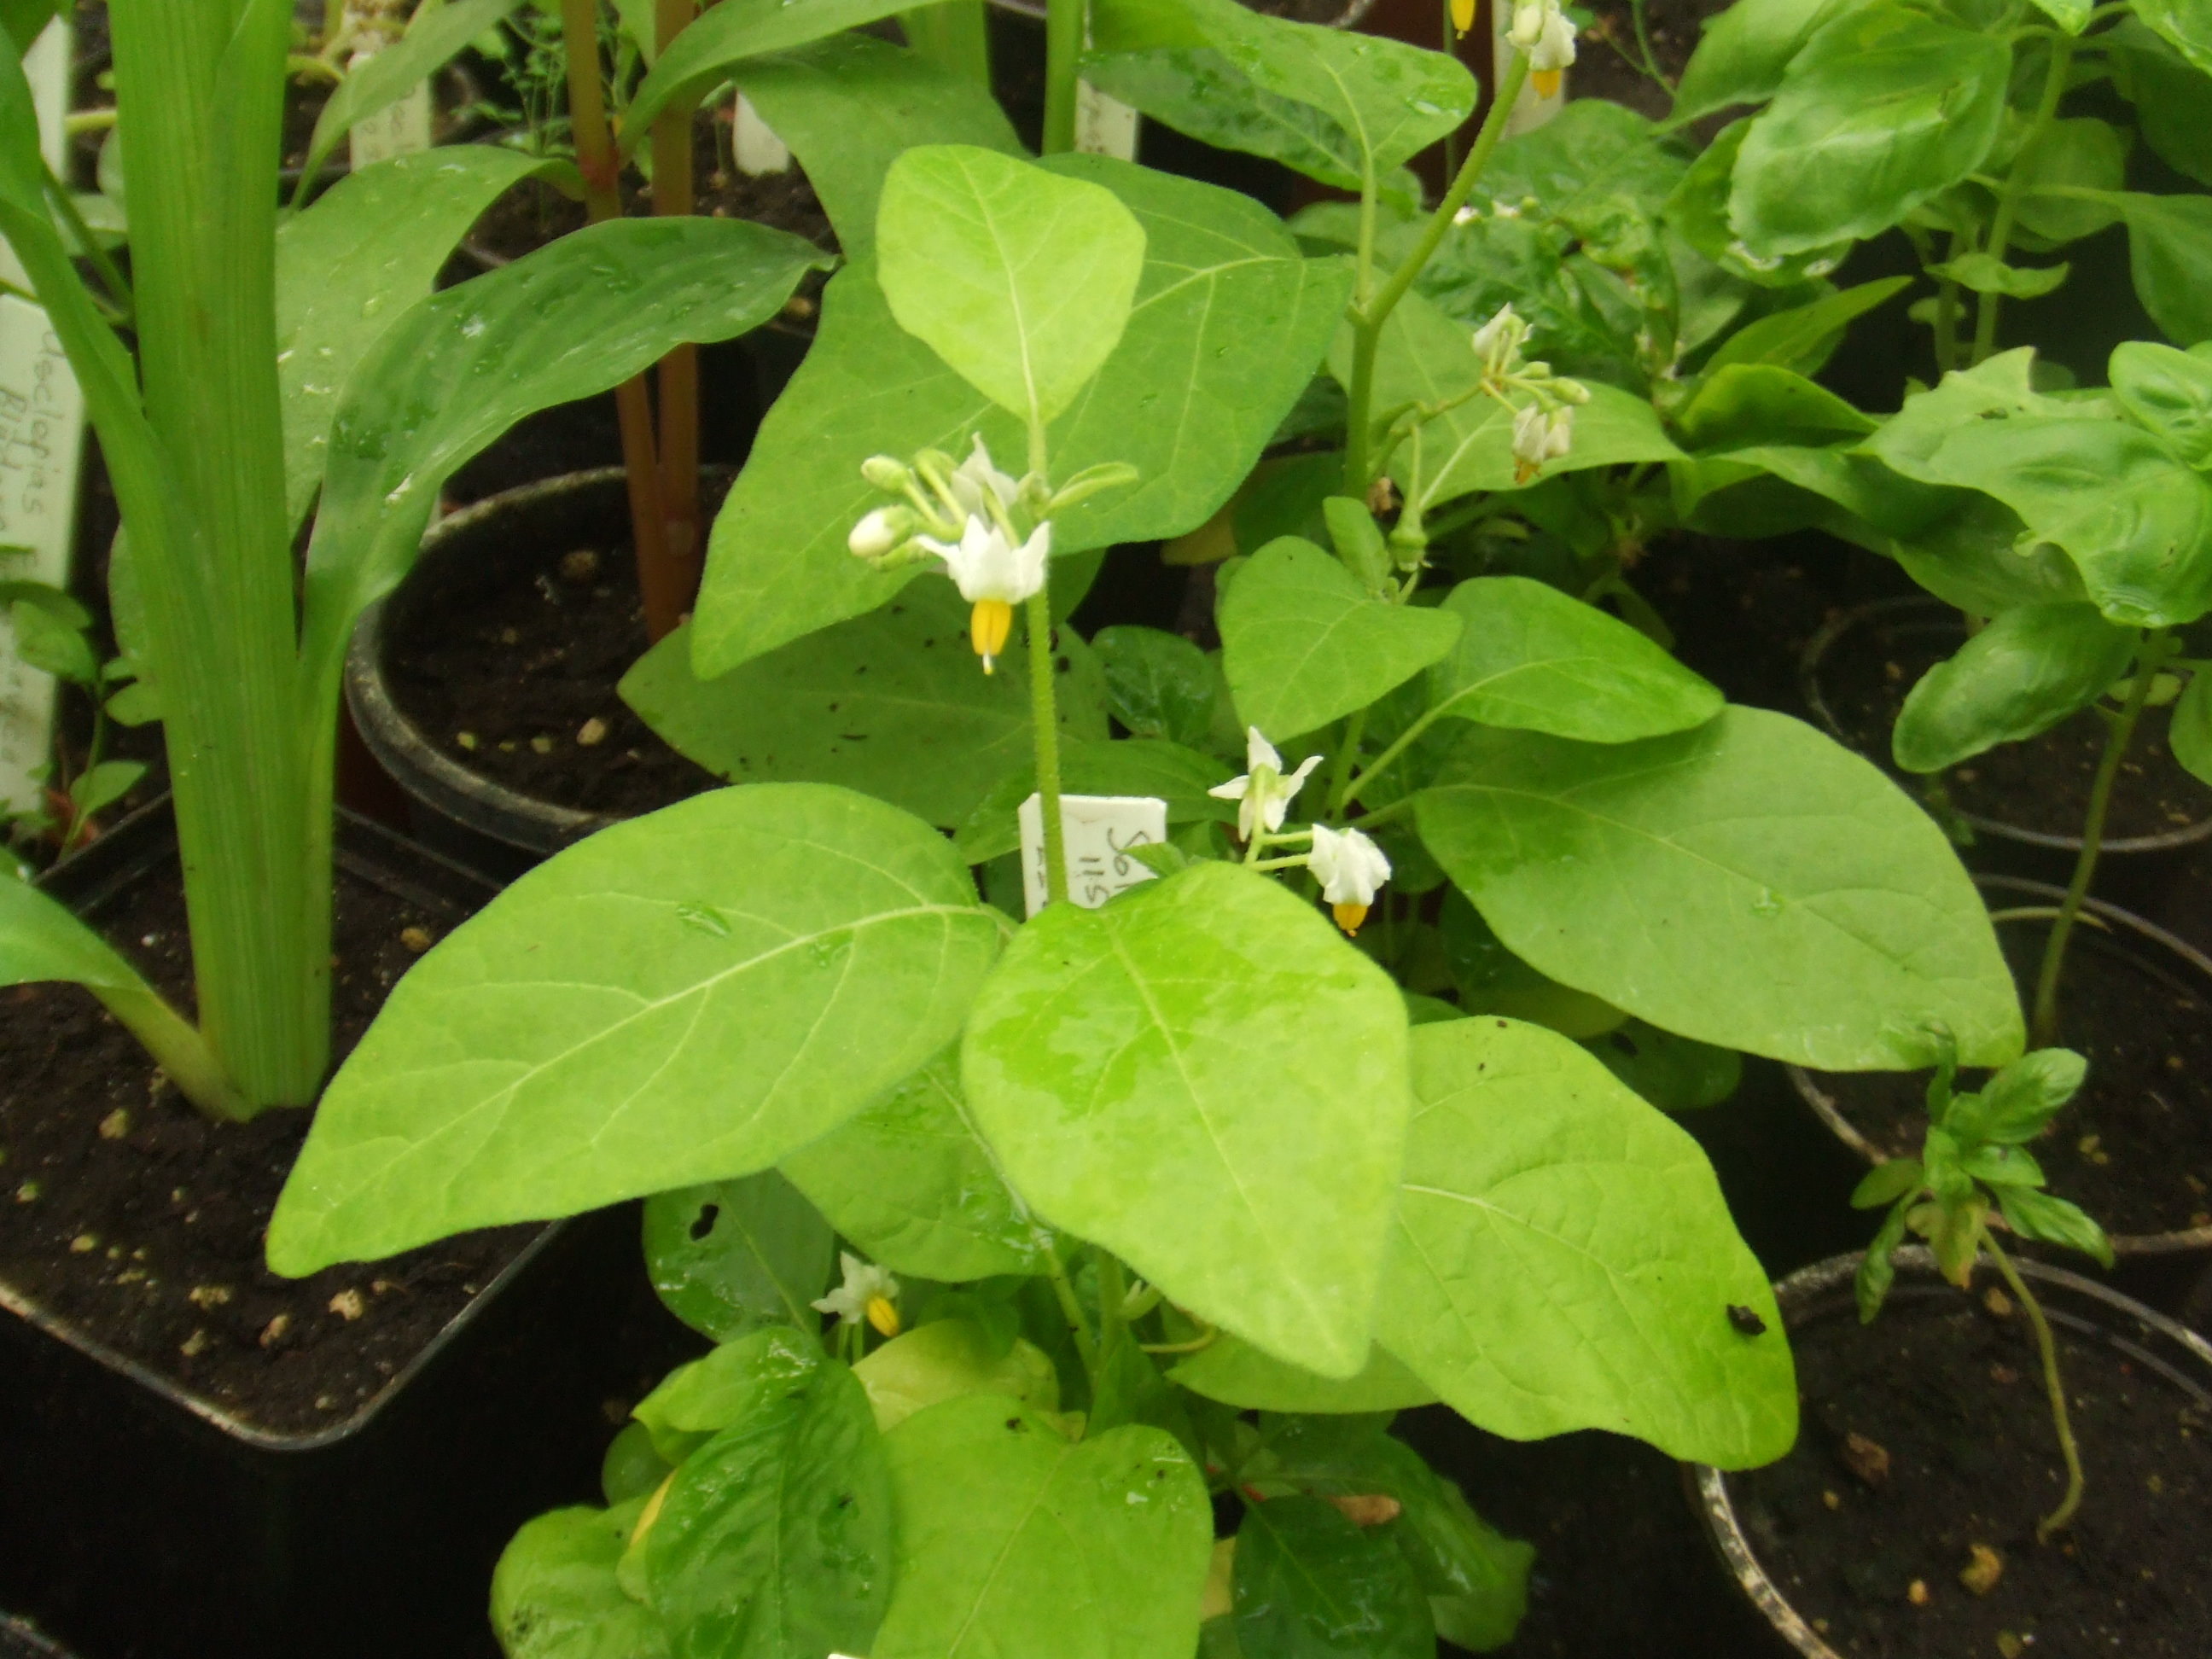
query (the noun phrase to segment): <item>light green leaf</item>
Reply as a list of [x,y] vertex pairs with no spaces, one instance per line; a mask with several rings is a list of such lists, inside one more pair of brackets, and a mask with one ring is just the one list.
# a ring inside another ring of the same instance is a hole
[[1729,106],[1763,103],[1779,91],[1787,66],[1823,23],[1848,7],[1850,0],[1741,0],[1704,21],[1702,37],[1681,75],[1669,121],[1676,126]]
[[1285,536],[1259,550],[1242,568],[1218,608],[1225,670],[1241,721],[1280,738],[1310,732],[1372,702],[1449,653],[1462,632],[1460,615],[1442,609],[1416,608],[1372,598],[1334,556],[1302,538]]
[[1364,177],[1379,180],[1464,121],[1476,100],[1474,79],[1455,58],[1370,33],[1297,22],[1255,12],[1232,0],[1100,0],[1091,8],[1091,50],[1083,62],[1083,76],[1101,90],[1182,132],[1217,146],[1272,157],[1322,182],[1357,191]]
[[866,1395],[852,1371],[796,1332],[767,1329],[724,1350],[744,1359],[742,1396],[730,1401],[730,1422],[678,1468],[641,1547],[643,1581],[678,1653],[741,1659],[790,1659],[866,1647],[890,1600],[894,1529],[890,1476]]
[[2068,35],[2080,35],[2087,24],[2093,12],[2094,0],[2033,0],[2038,8],[2056,22]]
[[1024,927],[970,1012],[962,1066],[970,1110],[1015,1187],[1048,1223],[1112,1249],[1181,1306],[1281,1358],[1328,1376],[1351,1376],[1366,1362],[1372,1290],[1399,1162],[1398,1124],[1407,1106],[1403,1006],[1387,975],[1341,940],[1319,913],[1269,878],[1210,861],[1132,889],[1100,910],[1051,906]]
[[2065,283],[2071,266],[2063,262],[2053,266],[2033,268],[2011,265],[1984,252],[1971,252],[1926,267],[1929,276],[1946,278],[1974,293],[1999,295],[2017,298],[2034,298],[2053,292]]
[[1181,1447],[1166,1431],[1132,1424],[1072,1445],[1050,1422],[1005,1397],[969,1395],[918,1413],[885,1438],[899,1521],[895,1595],[868,1651],[872,1659],[992,1659],[1000,1655],[1051,1654],[1054,1659],[1186,1659],[1197,1647],[1200,1599],[1212,1552],[1212,1516],[1204,1481]]
[[[1663,207],[1667,225],[1726,276],[1766,289],[1793,289],[1831,275],[1854,246],[1847,240],[1788,255],[1756,256],[1744,245],[1728,218],[1735,161],[1751,124],[1751,117],[1735,119],[1718,133],[1681,178]],[[1688,294],[1685,295],[1683,345],[1710,339],[1741,307],[1742,296],[1723,287],[1718,290],[1728,309],[1721,322],[1701,335],[1689,326]],[[1741,13],[1740,5],[1721,15],[1723,19]]]
[[451,4],[420,9],[402,39],[345,75],[319,114],[303,164],[301,192],[309,190],[330,154],[352,126],[395,104],[514,9],[521,0],[452,0]]
[[717,791],[605,830],[526,874],[416,964],[328,1089],[269,1231],[271,1266],[296,1275],[341,1259],[370,1259],[475,1226],[575,1212],[632,1195],[758,1171],[817,1138],[922,1064],[952,1036],[997,949],[1002,920],[976,902],[969,873],[946,841],[919,820],[850,792],[815,785],[765,785]]
[[1999,1189],[1999,1201],[2006,1219],[2016,1233],[2028,1238],[2082,1252],[2109,1269],[2114,1263],[2114,1251],[2102,1227],[2081,1208],[2053,1194],[2008,1185]]
[[[1769,1462],[1786,1452],[1796,1435],[1796,1400],[1790,1353],[1765,1273],[1735,1231],[1711,1166],[1689,1135],[1625,1088],[1580,1047],[1540,1028],[1486,1018],[1419,1028],[1413,1037],[1418,1107],[1378,1326],[1379,1339],[1472,1422],[1516,1439],[1598,1426],[1645,1439],[1672,1455],[1738,1469]],[[1728,1316],[1733,1304],[1764,1317],[1764,1335],[1741,1334]]]
[[2039,735],[2092,702],[2126,672],[2139,642],[2134,631],[2116,627],[2087,603],[2024,606],[2001,613],[1968,639],[1957,654],[1928,671],[1909,693],[1893,732],[1893,755],[1899,768],[1916,773],[1936,773],[1992,748]]
[[392,159],[345,177],[307,210],[280,224],[276,237],[277,362],[284,417],[287,511],[293,524],[301,520],[321,481],[330,427],[349,376],[377,337],[428,293],[457,242],[498,196],[549,164],[497,145],[458,145]]
[[2212,13],[2209,13],[2202,0],[2140,0],[2134,9],[2136,17],[2170,44],[2200,72],[2212,76]]
[[1455,586],[1441,610],[1464,620],[1457,644],[1430,673],[1430,706],[1452,716],[1491,726],[1529,728],[1589,742],[1627,742],[1699,725],[1720,713],[1723,694],[1632,627],[1544,583],[1516,576],[1474,578]]
[[1826,295],[1807,305],[1758,319],[1728,337],[1707,362],[1707,374],[1735,364],[1767,363],[1811,374],[1824,364],[1850,321],[1881,305],[1911,284],[1910,277],[1892,277],[1860,284]]
[[82,627],[72,625],[46,605],[36,599],[17,598],[7,605],[7,614],[15,655],[23,665],[76,685],[90,686],[98,678],[99,665]]
[[2167,741],[2174,758],[2197,780],[2212,785],[2212,676],[2201,670],[2193,672],[2172,709]]
[[1044,1271],[1049,1242],[1002,1177],[977,1135],[960,1093],[957,1048],[951,1048],[825,1137],[786,1158],[781,1168],[842,1233],[872,1258],[893,1270],[947,1283]]
[[1019,1337],[1008,1348],[998,1352],[980,1326],[968,1319],[942,1319],[908,1331],[882,1346],[859,1363],[854,1371],[866,1389],[878,1431],[887,1434],[919,1411],[955,1398],[981,1394],[1010,1399],[1043,1415],[1057,1412],[1060,1403],[1058,1375],[1049,1355]]
[[848,30],[859,28],[902,10],[911,0],[718,0],[678,35],[635,91],[624,115],[625,151],[640,146],[664,106],[705,95],[746,59],[793,51]]
[[754,1175],[652,1195],[644,1205],[641,1245],[648,1273],[663,1304],[693,1328],[719,1341],[728,1341],[766,1323],[787,1323],[812,1332],[820,1318],[810,1307],[829,1283],[835,1251],[831,1226],[793,1185],[772,1170]]
[[1706,726],[1636,744],[1583,745],[1533,733],[1474,731],[1461,742],[1441,784],[1421,795],[1418,812],[1423,841],[1508,946],[1537,969],[1665,1029],[1703,1041],[1829,1070],[1909,1069],[1933,1063],[1928,1021],[1948,1024],[1966,1065],[1998,1064],[2019,1053],[2023,1036],[2017,997],[1975,890],[1936,823],[1872,766],[1796,720],[1765,711],[1732,706]]
[[2130,234],[2131,273],[2137,295],[2154,321],[2174,343],[2186,347],[2212,337],[2212,298],[2200,280],[2203,271],[2212,265],[2212,198],[2197,193],[2163,196],[2121,191],[2112,198],[2126,221]]
[[[1237,818],[1236,805],[1212,797],[1206,792],[1228,779],[1235,769],[1214,757],[1157,739],[1068,744],[1060,754],[1062,787],[1067,793],[1097,795],[1152,796],[1165,801],[1170,828],[1207,821],[1233,824]],[[959,830],[956,843],[966,861],[979,865],[1018,849],[1018,811],[1022,801],[1037,790],[1033,761],[1024,761],[1000,780]]]
[[1675,418],[1682,439],[1693,448],[1718,450],[1785,444],[1821,445],[1875,431],[1878,422],[1804,374],[1773,363],[1733,362],[1701,375],[1693,395]]
[[667,1629],[651,1609],[629,1598],[616,1578],[616,1570],[644,1504],[641,1498],[606,1510],[581,1506],[553,1510],[526,1522],[502,1553],[491,1581],[491,1626],[507,1659],[672,1659]]
[[1145,229],[1109,189],[982,148],[946,144],[911,149],[895,161],[884,182],[878,217],[879,282],[893,317],[992,401],[1040,430],[1067,410],[1121,338],[1146,261]]
[[94,929],[56,900],[27,882],[10,877],[0,879],[0,986],[53,981],[74,982],[98,991],[119,992],[153,999],[155,994],[139,973]]
[[1437,923],[1441,945],[1463,1017],[1493,1013],[1533,1023],[1578,1040],[1597,1037],[1618,1028],[1627,1020],[1622,1009],[1547,977],[1507,948],[1462,893],[1446,890]]
[[[944,828],[960,825],[1000,776],[1032,749],[1032,725],[1026,649],[1010,650],[988,675],[969,645],[968,605],[948,580],[918,581],[878,610],[805,636],[703,684],[693,675],[689,625],[661,640],[624,675],[618,691],[664,741],[704,768],[735,782],[806,781],[841,784],[889,802]],[[1062,629],[1059,654],[1072,668],[1057,680],[1062,732],[1068,739],[1103,740],[1108,730],[1098,673],[1080,639]]]
[[2130,415],[2160,438],[2178,459],[2200,471],[2212,468],[2212,363],[2198,356],[2149,342],[2124,342],[2111,356],[2109,372],[2113,393]]
[[[1146,229],[1147,262],[1123,341],[1097,380],[1050,433],[1051,470],[1062,479],[1097,463],[1120,460],[1137,467],[1142,483],[1084,502],[1054,521],[1056,554],[1182,534],[1211,518],[1249,474],[1282,416],[1305,386],[1338,319],[1350,277],[1339,262],[1306,261],[1271,213],[1233,193],[1097,157],[1066,156],[1045,165],[1115,189]],[[872,270],[861,263],[840,272],[825,290],[819,335],[797,375],[763,422],[747,466],[716,523],[695,626],[695,665],[710,678],[814,629],[875,608],[910,580],[913,572],[875,573],[846,550],[850,527],[883,498],[860,477],[860,463],[872,453],[910,454],[926,445],[963,451],[979,431],[1003,462],[1025,454],[1021,424],[994,408],[892,320]]]
[[2082,416],[2100,412],[2093,407],[2059,400],[2036,391],[2033,385],[2033,349],[2024,347],[1996,355],[1970,370],[1948,372],[1934,389],[1909,393],[1899,413],[1889,418],[1864,447],[1895,471],[1925,483],[1954,484],[1951,469],[1938,463],[1937,455],[1954,433],[1979,422],[2026,414]]
[[68,798],[80,817],[89,817],[121,799],[145,775],[148,769],[143,762],[102,761],[79,774],[69,785]]
[[1247,1506],[1237,1538],[1234,1583],[1237,1637],[1242,1650],[1291,1659],[1431,1659],[1437,1650],[1433,1619],[1412,1564],[1383,1529],[1361,1528],[1322,1499],[1294,1494]]
[[1176,1364],[1169,1379],[1194,1393],[1243,1409],[1286,1413],[1358,1413],[1398,1411],[1434,1403],[1437,1395],[1382,1348],[1370,1348],[1364,1367],[1349,1379],[1329,1379],[1273,1358],[1235,1337],[1224,1334],[1201,1350]]
[[1769,109],[1753,121],[1739,154],[1729,210],[1737,234],[1759,255],[1786,254],[1872,235],[1893,226],[1920,203],[1959,182],[1980,166],[1999,133],[2013,57],[2004,40],[1919,13],[1893,0],[1871,0],[1832,14],[1790,59]]

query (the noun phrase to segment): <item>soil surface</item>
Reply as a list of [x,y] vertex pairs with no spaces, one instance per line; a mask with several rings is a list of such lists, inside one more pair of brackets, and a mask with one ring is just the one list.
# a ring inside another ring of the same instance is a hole
[[[1848,1659],[1952,1659],[2002,1655],[2180,1659],[2212,1651],[2212,1583],[2202,1571],[2202,1542],[2212,1523],[2212,1412],[2151,1366],[2053,1321],[2087,1481],[2084,1503],[2068,1534],[2048,1547],[2034,1542],[2034,1521],[2056,1504],[2064,1480],[2031,1330],[2016,1308],[2001,1316],[1982,1300],[1995,1275],[1984,1273],[1973,1294],[1898,1295],[1870,1329],[1840,1314],[1792,1333],[1806,1418],[1797,1447],[1784,1461],[1729,1483],[1753,1547],[1790,1601]],[[1986,1595],[1974,1595],[1960,1580],[1978,1544],[2002,1558],[2001,1574]]]
[[[214,1125],[190,1107],[93,997],[73,985],[22,985],[0,994],[0,1276],[99,1340],[266,1431],[308,1431],[344,1420],[403,1366],[539,1231],[526,1225],[471,1234],[368,1266],[342,1266],[295,1282],[271,1275],[260,1259],[265,1223],[310,1123],[306,1111],[272,1111],[246,1125]],[[337,884],[333,1002],[335,1057],[349,1053],[401,974],[463,915],[430,912],[343,872]],[[182,888],[171,868],[140,883],[95,918],[110,939],[180,1007],[192,1006]]]
[[[485,599],[464,605],[421,605],[410,631],[386,645],[386,676],[394,702],[423,733],[456,762],[520,793],[579,810],[626,816],[648,811],[721,784],[714,776],[665,744],[616,694],[621,678],[649,647],[632,551],[626,539],[609,547],[549,544],[534,557],[515,562],[515,579]],[[709,494],[702,522],[710,522],[720,497]]]
[[1666,116],[1672,105],[1671,88],[1698,43],[1703,21],[1725,9],[1729,0],[1653,0],[1644,9],[1653,60],[1668,84],[1663,89],[1648,72],[1638,45],[1632,7],[1626,0],[1601,0],[1588,7],[1593,20],[1583,31],[1576,61],[1567,74],[1569,94],[1576,99],[1598,97],[1618,102],[1655,119]]
[[[2061,1041],[2089,1059],[2088,1081],[2030,1149],[2048,1176],[2051,1190],[2083,1206],[2114,1234],[2146,1234],[2212,1224],[2212,986],[2189,990],[2161,975],[2185,972],[2182,963],[2159,957],[2157,975],[2079,928],[2069,948],[2063,987]],[[1925,1130],[1924,1074],[1862,1073],[1816,1078],[1861,1133],[1893,1155],[1917,1155]],[[2041,923],[2011,923],[2000,928],[2000,939],[2021,984],[2032,987],[2046,930]],[[1968,1087],[1984,1074],[1969,1073]]]

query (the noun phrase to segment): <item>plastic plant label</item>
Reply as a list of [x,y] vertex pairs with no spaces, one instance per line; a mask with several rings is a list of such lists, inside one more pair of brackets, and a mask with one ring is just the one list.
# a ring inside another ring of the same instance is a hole
[[[427,78],[390,106],[361,119],[350,128],[348,137],[351,167],[358,170],[398,156],[426,151],[433,146],[433,108],[431,84]],[[362,53],[354,57],[349,68],[358,70],[374,54]]]
[[1075,148],[1080,152],[1099,155],[1129,161],[1136,161],[1140,116],[1136,109],[1101,92],[1086,81],[1078,82]]
[[[1568,81],[1572,70],[1562,70],[1558,85],[1548,97],[1539,93],[1532,79],[1525,84],[1505,123],[1504,136],[1510,137],[1530,131],[1549,122],[1563,109],[1568,95]],[[1498,65],[1500,76],[1517,50],[1508,37],[1515,9],[1509,0],[1491,0],[1490,9],[1492,36],[1492,63]]]
[[[1069,897],[1081,908],[1096,908],[1129,887],[1153,878],[1153,872],[1128,854],[1131,848],[1166,841],[1166,802],[1159,798],[1063,794],[1060,798]],[[1033,793],[1018,809],[1026,915],[1035,916],[1046,904],[1047,884],[1041,796]]]
[[741,94],[736,98],[732,117],[732,142],[734,159],[739,170],[751,177],[788,171],[792,164],[792,152],[765,121],[750,99]]

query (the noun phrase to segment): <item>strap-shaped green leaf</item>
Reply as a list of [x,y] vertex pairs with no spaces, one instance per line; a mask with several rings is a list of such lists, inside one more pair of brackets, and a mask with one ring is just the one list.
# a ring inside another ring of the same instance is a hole
[[2000,744],[2037,736],[2092,702],[2125,673],[2139,643],[2135,631],[2114,626],[2087,603],[2022,606],[1996,616],[1948,659],[1930,669],[1909,693],[1893,733],[1893,755],[1899,767],[1916,773],[1936,773]]
[[745,59],[793,50],[849,29],[858,28],[902,10],[911,0],[719,0],[679,33],[639,85],[625,112],[623,129],[626,150],[641,144],[662,110],[672,103],[704,94]]
[[399,41],[378,52],[343,77],[319,114],[304,161],[300,190],[304,196],[334,148],[355,125],[408,96],[415,88],[515,9],[521,0],[452,0],[451,3],[420,10]]
[[296,1275],[341,1259],[370,1259],[473,1226],[576,1212],[618,1200],[761,1170],[822,1135],[924,1063],[954,1035],[998,947],[1003,918],[977,903],[967,870],[945,839],[917,819],[851,792],[817,785],[761,785],[715,792],[607,830],[525,876],[416,965],[328,1090],[270,1229],[271,1265]]

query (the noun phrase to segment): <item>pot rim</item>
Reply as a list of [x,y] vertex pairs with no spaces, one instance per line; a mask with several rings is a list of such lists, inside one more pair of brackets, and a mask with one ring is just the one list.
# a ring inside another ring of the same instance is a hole
[[[207,1425],[232,1441],[262,1451],[311,1453],[355,1437],[368,1427],[410,1382],[444,1353],[507,1285],[550,1247],[571,1222],[565,1219],[547,1224],[365,1401],[337,1423],[307,1431],[275,1431],[246,1422],[234,1412],[92,1335],[0,1277],[0,1309],[110,1370],[125,1376],[145,1392]],[[173,848],[171,798],[166,792],[128,815],[87,848],[57,863],[40,883],[99,848],[104,856],[90,866],[95,872],[93,902],[132,881]],[[490,886],[482,875],[407,842],[383,826],[339,808],[341,831],[399,846],[475,884]],[[133,829],[150,844],[119,859],[116,849],[131,845],[124,833]]]
[[[1951,613],[1951,607],[1924,593],[1875,599],[1831,617],[1805,645],[1798,663],[1799,692],[1823,728],[1838,742],[1875,762],[1886,772],[1895,775],[1886,757],[1873,755],[1857,746],[1831,708],[1820,687],[1820,672],[1825,658],[1844,635],[1873,619],[1916,611]],[[2212,837],[2212,808],[2187,824],[2157,835],[2106,839],[2101,844],[2102,854],[2159,854],[2185,849]],[[1979,835],[2063,854],[2079,854],[2083,844],[2079,836],[2033,830],[1958,809],[1960,817]]]
[[[1708,1538],[1739,1589],[1778,1635],[1805,1659],[1843,1659],[1795,1609],[1759,1560],[1728,1492],[1726,1473],[1709,1465],[1685,1462],[1682,1472]],[[2027,1257],[2015,1257],[2014,1265],[2022,1275],[2121,1313],[2190,1354],[2205,1372],[2204,1386],[2212,1390],[2212,1343],[2158,1312],[2094,1280]],[[1808,1303],[1842,1286],[1856,1274],[1863,1250],[1832,1256],[1795,1271],[1774,1286],[1786,1329],[1796,1328]],[[1936,1271],[1932,1250],[1917,1245],[1900,1248],[1895,1259],[1901,1272],[1932,1275]]]
[[[2085,915],[2102,921],[2108,932],[2130,936],[2172,955],[2206,983],[2208,995],[2212,995],[2212,957],[2179,937],[2142,917],[2106,902],[2087,897],[2083,905]],[[1888,1161],[1890,1155],[1870,1141],[1843,1112],[1837,1100],[1822,1088],[1814,1072],[1800,1065],[1790,1062],[1784,1068],[1799,1098],[1839,1141],[1872,1167]],[[2152,1256],[2212,1250],[2212,1224],[2145,1234],[2116,1234],[2109,1237],[2116,1255]],[[2064,890],[2052,884],[2013,877],[1977,874],[1973,878],[1978,888],[2051,902],[2063,900]],[[2003,1230],[2002,1216],[1991,1215],[1990,1225]]]

